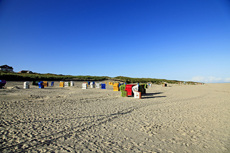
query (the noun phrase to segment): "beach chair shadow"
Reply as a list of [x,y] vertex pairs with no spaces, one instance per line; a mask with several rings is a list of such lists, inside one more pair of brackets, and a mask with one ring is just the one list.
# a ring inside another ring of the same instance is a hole
[[149,93],[143,94],[142,99],[156,98],[162,98],[167,96],[154,96],[156,95],[164,93],[162,92],[158,92],[154,93]]

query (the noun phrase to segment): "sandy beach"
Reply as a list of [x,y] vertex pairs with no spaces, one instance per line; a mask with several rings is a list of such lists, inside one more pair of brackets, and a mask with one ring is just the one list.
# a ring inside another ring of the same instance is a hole
[[203,152],[208,153],[226,153],[230,152],[230,83],[220,84],[190,85],[169,85],[167,88],[160,85],[154,85],[146,90],[147,94],[143,95],[141,99],[135,99],[132,97],[121,97],[120,92],[112,90],[112,86],[107,85],[107,89],[102,89],[90,88],[85,90],[81,89],[82,82],[75,81],[75,87],[59,87],[59,82],[55,82],[55,86],[42,89],[32,85],[30,89],[23,89],[23,82],[19,82],[7,81],[7,89],[0,89],[0,115],[1,119],[0,128],[0,152],[73,152],[144,152],[185,153]]

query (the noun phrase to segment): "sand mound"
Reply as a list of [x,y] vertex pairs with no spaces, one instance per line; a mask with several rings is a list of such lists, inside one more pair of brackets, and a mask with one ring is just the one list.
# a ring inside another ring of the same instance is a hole
[[16,86],[12,86],[14,87],[8,87],[5,89],[20,89],[20,87]]

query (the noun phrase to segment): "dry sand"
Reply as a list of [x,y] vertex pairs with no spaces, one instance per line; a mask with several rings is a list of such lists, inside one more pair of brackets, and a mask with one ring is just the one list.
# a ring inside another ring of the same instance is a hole
[[173,152],[196,152],[215,153],[230,152],[230,84],[181,85],[172,85],[169,87],[163,87],[158,85],[154,85],[147,90],[147,94],[142,97],[144,99],[135,99],[132,97],[121,97],[120,92],[112,91],[112,86],[107,86],[107,89],[90,89],[84,90],[80,88],[82,82],[75,82],[76,86],[63,88],[58,87],[58,82],[55,82],[55,86],[42,89],[31,85],[31,89],[23,89],[23,82],[7,82],[8,89],[0,89],[0,106],[1,110],[0,115],[1,119],[0,128],[0,152],[102,152],[164,152],[168,153]]

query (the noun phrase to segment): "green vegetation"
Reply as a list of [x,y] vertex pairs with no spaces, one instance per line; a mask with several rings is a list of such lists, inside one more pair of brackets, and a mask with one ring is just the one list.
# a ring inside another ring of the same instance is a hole
[[118,76],[113,79],[116,81],[122,81],[128,83],[146,83],[150,82],[156,84],[161,84],[165,82],[169,83],[176,84],[182,81],[172,80],[161,79],[149,78],[134,78],[119,76]]
[[0,71],[0,80],[13,81],[25,81],[42,80],[51,80],[55,81],[64,80],[69,80],[84,81],[86,80],[97,81],[109,79],[109,77],[105,76],[80,76],[62,75],[58,75],[49,73],[45,74],[32,73],[18,73],[8,72]]
[[[121,76],[118,76],[113,78],[106,76],[76,76],[66,75],[58,74],[60,75],[48,73],[47,74],[31,73],[16,73],[10,72],[0,71],[0,80],[13,81],[34,81],[38,80],[49,81],[59,81],[63,80],[88,81],[100,81],[104,80],[111,79],[115,81],[120,81],[128,83],[150,83],[150,82],[154,84],[161,84],[165,82],[168,83],[177,84],[181,82],[182,81],[172,80],[161,79],[149,78],[133,78]],[[196,82],[189,82],[190,84],[194,84]]]

